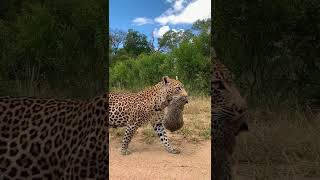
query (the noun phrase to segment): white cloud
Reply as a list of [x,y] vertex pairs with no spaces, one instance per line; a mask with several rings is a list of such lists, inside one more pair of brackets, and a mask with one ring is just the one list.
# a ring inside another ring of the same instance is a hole
[[170,29],[170,27],[166,25],[167,26],[163,26],[160,28],[159,29],[155,28],[153,32],[153,36],[157,38],[161,38],[164,34],[170,30],[174,31],[175,32],[184,32],[184,29]]
[[141,26],[139,25],[152,24],[153,22],[153,20],[148,18],[143,17],[139,17],[137,18],[136,18],[132,21],[134,25]]
[[186,1],[184,0],[178,0],[173,3],[173,8],[168,9],[167,11],[155,19],[155,23],[156,22],[162,25],[175,24],[173,25],[180,24],[191,24],[198,20],[201,20],[206,19],[211,17],[211,0],[198,0],[190,2],[188,5],[184,5]]
[[179,11],[183,9],[184,8],[183,4],[184,0],[176,0],[174,4],[174,6],[173,6],[175,11]]
[[162,26],[162,27],[158,29],[156,27],[153,32],[154,37],[159,38],[161,38],[164,34],[170,30],[170,27],[168,26]]
[[174,12],[175,12],[179,11],[184,8],[184,6],[187,2],[187,0],[166,0],[167,3],[171,4],[172,8],[171,8],[166,11],[171,12],[169,11]]

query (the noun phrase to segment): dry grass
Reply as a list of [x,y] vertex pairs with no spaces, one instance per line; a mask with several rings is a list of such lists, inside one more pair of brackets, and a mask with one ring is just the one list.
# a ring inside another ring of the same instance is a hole
[[238,179],[255,179],[259,180],[274,179],[316,179],[320,177],[320,118],[308,119],[304,114],[297,111],[292,112],[284,111],[275,111],[269,112],[263,111],[256,111],[252,113],[253,120],[249,122],[250,133],[241,135],[238,139],[238,143],[234,155],[234,159],[237,159],[235,168],[238,175]]
[[200,140],[209,140],[211,137],[211,110],[210,97],[190,97],[189,99],[189,103],[185,105],[184,114],[183,113],[184,122],[184,126],[179,130],[175,132],[172,133],[181,135],[188,140],[194,141],[196,142]]
[[[184,110],[183,119],[184,117],[184,123],[183,127],[179,130],[175,132],[171,133],[170,131],[167,131],[169,137],[171,140],[170,136],[177,136],[191,142],[197,142],[203,140],[209,140],[211,137],[211,129],[210,125],[211,119],[211,112],[210,97],[189,97],[189,103],[185,105]],[[147,124],[140,128],[139,128],[137,133],[141,138],[143,142],[150,144],[156,142],[154,141],[159,141],[151,126],[152,125]],[[116,129],[110,129],[109,131],[111,136],[121,139],[125,132],[125,128],[118,128]]]

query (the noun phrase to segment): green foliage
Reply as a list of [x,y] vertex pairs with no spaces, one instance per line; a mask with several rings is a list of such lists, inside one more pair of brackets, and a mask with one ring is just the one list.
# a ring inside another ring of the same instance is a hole
[[196,21],[192,26],[192,29],[199,32],[201,34],[209,34],[211,30],[211,23],[208,23],[208,20],[200,20]]
[[[214,45],[217,53],[233,71],[237,80],[244,92],[249,92],[253,103],[268,104],[270,103],[275,104],[291,99],[298,100],[299,103],[305,104],[319,98],[320,90],[320,68],[319,64],[320,50],[320,31],[319,27],[320,13],[319,14],[320,5],[319,1],[315,0],[297,1],[277,0],[267,1],[237,1],[237,6],[234,6],[234,1],[229,0],[223,1],[216,1],[214,9],[215,15],[213,19],[213,33]],[[274,102],[269,101],[274,98]]]
[[[171,51],[155,51],[147,53],[141,53],[136,56],[130,56],[130,50],[123,48],[118,49],[116,53],[112,52],[112,63],[110,69],[110,82],[109,87],[112,89],[142,89],[146,86],[153,85],[161,80],[161,77],[166,75],[172,78],[178,77],[184,84],[189,92],[196,93],[209,94],[210,88],[210,63],[211,63],[209,50],[210,36],[207,30],[199,29],[203,30],[197,34],[192,34],[190,30],[183,32],[168,31],[159,42],[159,46],[166,47]],[[210,24],[210,20],[205,21],[205,23]],[[130,29],[128,33],[132,32]]]
[[147,36],[131,29],[129,29],[124,42],[124,51],[125,49],[127,53],[136,57],[137,56],[142,53],[147,53],[151,52],[151,48],[149,43],[147,40]]
[[110,32],[110,34],[109,39],[111,44],[112,52],[117,53],[117,51],[119,48],[122,43],[123,45],[125,41],[127,36],[127,33],[121,30],[117,29],[112,29]]
[[161,38],[158,38],[159,49],[160,51],[164,51],[166,52],[178,47],[180,43],[184,42],[182,41],[187,41],[191,39],[193,36],[192,32],[190,30],[184,31],[176,31],[170,30],[164,34]]
[[165,73],[170,71],[170,68],[164,63],[168,57],[166,54],[162,54],[157,52],[150,55],[142,54],[135,58],[130,59],[117,63],[110,68],[110,87],[123,88],[138,89],[154,83],[160,81],[161,77],[165,75]]
[[[173,50],[173,57],[176,62],[176,68],[177,74],[180,78],[182,82],[189,82],[185,85],[189,86],[190,90],[195,91],[203,91],[209,94],[210,86],[209,81],[210,83],[210,57],[203,54],[201,50],[203,43],[196,40],[198,39],[194,39],[194,42],[190,43],[185,42],[181,44],[179,48]],[[201,43],[201,45],[199,44],[197,43]]]
[[32,1],[18,1],[14,3],[8,1],[0,17],[0,47],[1,51],[0,58],[0,95],[57,96],[80,97],[92,96],[104,91],[105,87],[106,53],[104,53],[107,48],[105,36],[107,29],[104,25],[103,3],[93,0],[86,1],[82,0],[78,1],[44,1],[34,0]]

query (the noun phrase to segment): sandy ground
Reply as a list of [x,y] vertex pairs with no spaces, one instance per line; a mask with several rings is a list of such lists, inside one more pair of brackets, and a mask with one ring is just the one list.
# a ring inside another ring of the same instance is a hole
[[[298,174],[292,175],[294,174],[290,174],[290,171],[287,166],[282,166],[278,165],[277,167],[278,171],[273,170],[272,172],[267,173],[267,176],[261,175],[261,172],[257,172],[257,165],[253,166],[249,166],[245,164],[239,164],[233,167],[233,168],[235,172],[234,179],[235,180],[283,180],[319,180],[320,178],[320,177],[306,177],[302,175]],[[283,169],[282,173],[281,169]]]
[[211,158],[211,153],[210,141],[203,141],[193,144],[182,139],[172,139],[172,143],[174,147],[178,147],[181,153],[176,155],[166,152],[164,148],[158,141],[151,144],[147,144],[137,137],[134,137],[129,146],[131,153],[130,155],[124,156],[120,154],[121,140],[122,139],[110,137],[109,171],[109,180],[120,180],[124,179],[129,180],[140,180],[144,179],[161,180],[210,180]]
[[[170,138],[174,147],[178,147],[182,153],[175,155],[166,152],[158,140],[159,139],[154,139],[154,143],[146,144],[141,137],[135,136],[129,147],[131,154],[126,156],[120,155],[121,138],[114,138],[110,137],[110,143],[109,150],[110,154],[109,159],[109,179],[112,180],[160,180],[209,180],[211,177],[211,147],[210,140],[206,141],[201,141],[197,143],[191,143],[182,138],[177,135],[171,135]],[[284,173],[271,171],[268,177],[262,175],[256,169],[258,165],[251,166],[241,163],[233,167],[235,180],[255,180],[259,179],[270,180],[316,180],[320,179],[319,177],[305,177],[301,175],[284,175],[289,172],[288,167],[279,167],[276,169],[283,169]]]

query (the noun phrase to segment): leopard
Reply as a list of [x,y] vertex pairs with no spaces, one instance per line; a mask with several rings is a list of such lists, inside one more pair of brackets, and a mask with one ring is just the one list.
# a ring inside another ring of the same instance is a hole
[[164,146],[166,151],[173,154],[179,154],[180,150],[171,146],[168,140],[164,126],[162,121],[157,121],[158,117],[162,116],[164,110],[168,105],[174,96],[180,96],[187,97],[188,95],[183,85],[180,81],[176,79],[172,79],[167,76],[163,76],[160,81],[156,84],[152,86],[138,92],[110,92],[109,97],[109,127],[116,128],[125,127],[125,133],[122,142],[120,153],[123,155],[128,155],[132,153],[128,148],[130,142],[137,129],[143,125],[150,123],[152,126],[154,131],[157,135],[160,140],[161,144]]
[[95,97],[79,100],[32,97],[22,97],[4,96],[0,97],[0,179],[30,179],[34,180],[39,179],[106,179],[108,176],[108,140],[108,94],[106,93]]
[[233,166],[232,157],[236,144],[236,136],[249,131],[247,120],[249,116],[248,113],[248,108],[246,100],[242,97],[235,83],[233,73],[222,63],[220,59],[215,53],[214,48],[212,51],[213,69],[211,81],[211,102],[212,134],[212,173],[213,179],[222,180],[228,180],[233,178],[232,164]]

